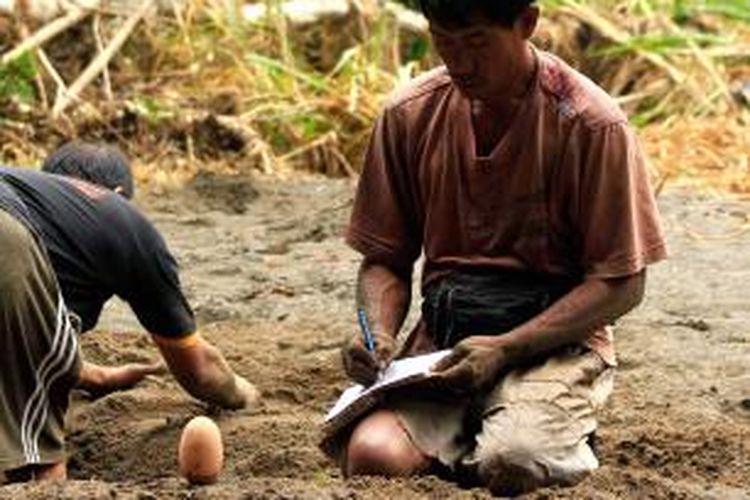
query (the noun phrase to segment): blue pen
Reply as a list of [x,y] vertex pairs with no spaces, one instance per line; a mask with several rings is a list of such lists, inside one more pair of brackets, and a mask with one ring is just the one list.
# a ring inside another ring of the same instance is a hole
[[357,311],[358,321],[361,329],[364,336],[366,349],[370,352],[374,352],[375,346],[374,339],[368,323],[366,315],[364,310],[360,308]]

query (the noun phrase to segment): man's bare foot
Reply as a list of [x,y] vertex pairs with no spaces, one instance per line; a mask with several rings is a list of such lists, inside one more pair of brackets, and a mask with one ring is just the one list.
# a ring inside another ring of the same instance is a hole
[[5,484],[33,481],[62,480],[67,479],[67,469],[65,461],[51,464],[34,464],[15,469],[9,471],[5,471]]
[[67,467],[65,462],[59,462],[55,464],[46,464],[37,466],[33,473],[33,478],[35,481],[46,480],[67,480]]

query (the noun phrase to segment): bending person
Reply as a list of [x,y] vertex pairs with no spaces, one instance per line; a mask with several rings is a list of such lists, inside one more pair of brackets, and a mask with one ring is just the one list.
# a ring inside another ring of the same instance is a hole
[[[0,399],[4,412],[0,429],[0,468],[9,480],[65,476],[63,420],[70,390],[75,386],[99,395],[131,386],[161,368],[157,365],[133,364],[116,367],[101,366],[82,360],[78,351],[77,336],[95,327],[105,302],[115,295],[128,303],[144,328],[151,334],[172,374],[186,391],[199,400],[234,410],[253,404],[259,396],[255,387],[231,369],[220,351],[199,335],[190,306],[181,291],[177,265],[160,234],[138,209],[124,195],[132,195],[132,177],[125,158],[114,148],[73,143],[50,155],[44,169],[78,176],[70,177],[23,169],[0,167],[0,293],[0,340],[9,366],[1,372]],[[104,188],[80,179],[80,177],[108,187]]]

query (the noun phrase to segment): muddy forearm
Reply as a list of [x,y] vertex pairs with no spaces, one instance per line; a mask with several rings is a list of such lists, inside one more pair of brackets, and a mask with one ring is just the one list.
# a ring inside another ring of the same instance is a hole
[[587,280],[569,292],[541,314],[504,335],[498,336],[497,341],[503,348],[504,354],[514,364],[562,346],[584,342],[594,330],[609,324],[638,305],[642,298],[645,282],[645,272],[630,277],[602,280]]
[[213,346],[205,343],[204,350],[204,363],[200,379],[196,379],[190,386],[184,388],[198,399],[227,408],[241,408],[244,404],[244,400],[238,389],[236,382],[236,376],[220,352]]
[[237,377],[217,348],[201,338],[197,344],[185,348],[159,344],[160,349],[171,371],[181,386],[192,396],[203,401],[226,408],[233,409],[242,408],[245,404],[245,399],[237,384]]
[[356,302],[358,308],[364,310],[370,325],[374,332],[384,333],[392,337],[397,335],[407,315],[411,299],[411,272],[396,270],[366,260],[361,264],[358,276]]

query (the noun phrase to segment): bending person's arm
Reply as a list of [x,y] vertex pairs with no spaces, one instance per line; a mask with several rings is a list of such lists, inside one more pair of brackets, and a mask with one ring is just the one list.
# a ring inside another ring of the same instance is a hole
[[188,337],[180,339],[171,339],[156,335],[153,337],[166,362],[169,369],[183,388],[192,396],[205,402],[229,409],[238,409],[250,406],[258,400],[259,396],[257,389],[245,379],[235,373],[229,366],[221,352],[196,332]]
[[101,397],[112,392],[131,388],[141,381],[148,375],[158,374],[164,372],[164,363],[160,361],[151,364],[131,363],[120,366],[104,366],[83,360],[76,388],[86,391],[95,398]]
[[123,220],[119,223],[124,227],[128,227],[138,237],[128,240],[128,267],[118,285],[117,295],[127,301],[145,329],[151,333],[170,371],[185,390],[197,399],[226,408],[235,409],[246,407],[257,399],[257,392],[251,384],[233,372],[219,350],[201,337],[196,331],[194,316],[181,287],[177,263],[160,234],[140,212],[122,202]]

